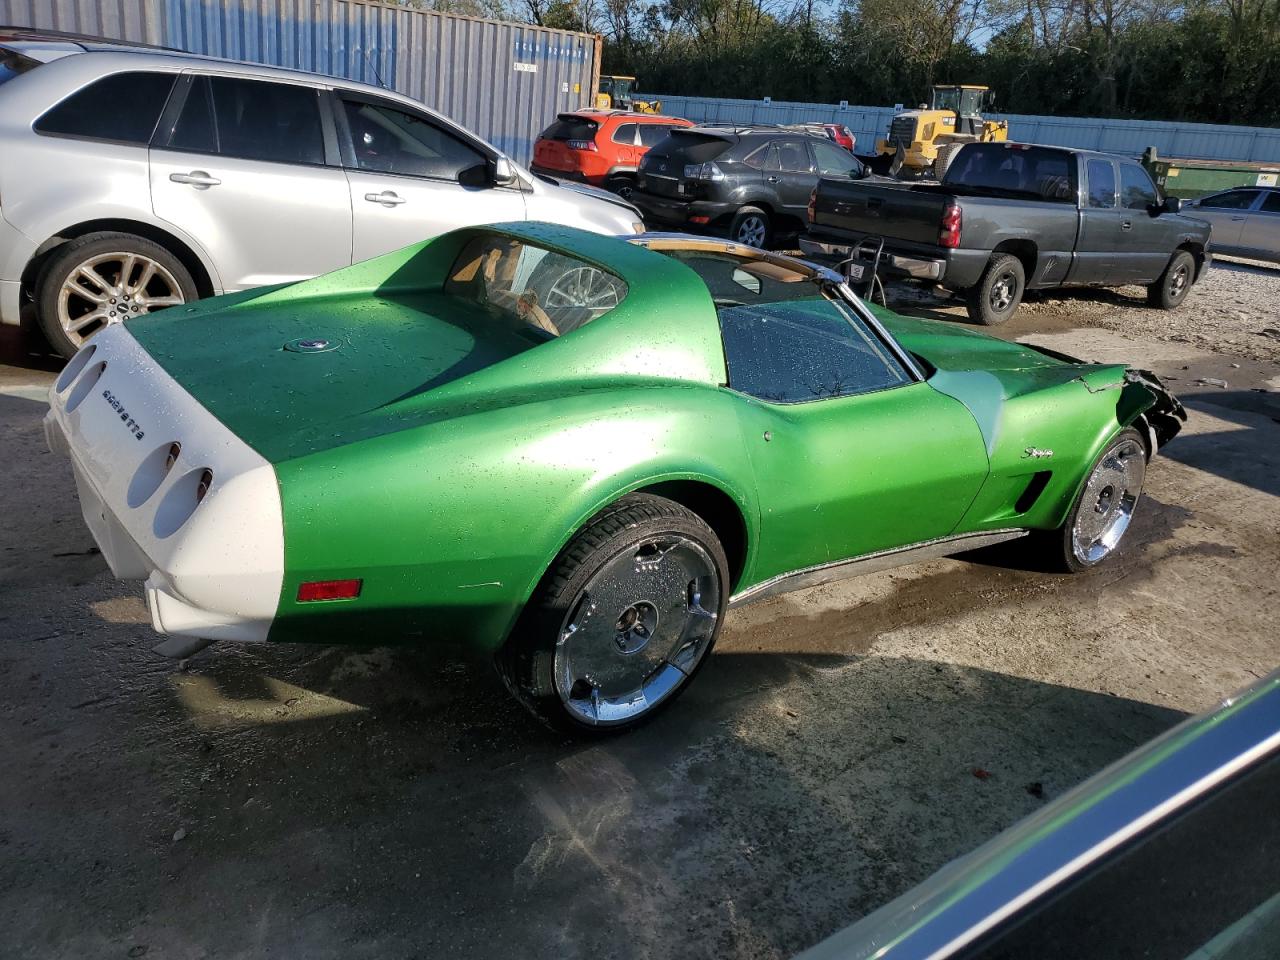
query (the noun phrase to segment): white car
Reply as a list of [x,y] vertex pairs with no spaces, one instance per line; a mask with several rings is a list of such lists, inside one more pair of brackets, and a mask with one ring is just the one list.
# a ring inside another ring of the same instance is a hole
[[68,356],[104,325],[153,310],[220,293],[305,279],[462,226],[529,219],[555,222],[613,235],[643,231],[636,208],[603,191],[560,185],[530,174],[480,138],[409,98],[376,87],[299,72],[117,43],[0,30],[0,322],[16,325],[23,302],[34,301],[39,322],[54,347]]

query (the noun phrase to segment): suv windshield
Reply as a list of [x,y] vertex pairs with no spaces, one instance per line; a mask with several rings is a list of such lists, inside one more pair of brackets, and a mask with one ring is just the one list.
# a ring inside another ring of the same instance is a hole
[[38,66],[39,62],[7,48],[0,47],[0,84],[3,84],[9,80]]

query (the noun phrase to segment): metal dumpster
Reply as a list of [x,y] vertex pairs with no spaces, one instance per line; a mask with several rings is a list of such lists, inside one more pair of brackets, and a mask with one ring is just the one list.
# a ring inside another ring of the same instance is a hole
[[1188,200],[1240,186],[1276,186],[1280,177],[1280,164],[1183,158],[1160,158],[1155,147],[1148,147],[1142,157],[1143,163],[1158,185],[1168,195]]

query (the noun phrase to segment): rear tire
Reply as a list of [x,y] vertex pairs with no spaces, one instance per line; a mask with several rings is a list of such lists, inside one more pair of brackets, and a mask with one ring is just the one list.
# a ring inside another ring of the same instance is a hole
[[729,231],[730,240],[760,249],[768,249],[773,235],[773,227],[768,213],[758,207],[744,206],[738,210],[731,223]]
[[605,188],[619,196],[623,199],[629,201],[636,185],[635,177],[624,175],[617,175],[607,179],[605,183]]
[[191,274],[176,256],[155,242],[133,234],[121,232],[95,232],[65,243],[55,250],[44,267],[36,286],[36,312],[40,327],[55,351],[68,358],[98,331],[111,324],[198,299],[199,294]]
[[1175,309],[1185,300],[1195,279],[1195,259],[1188,250],[1178,250],[1173,256],[1158,280],[1148,287],[1148,302],[1151,306],[1167,310]]
[[1003,324],[1016,312],[1025,291],[1025,271],[1020,260],[1009,254],[994,254],[989,262],[977,284],[965,292],[968,316],[975,322],[990,326]]
[[683,691],[707,659],[715,643],[728,602],[728,561],[715,534],[701,518],[673,501],[650,495],[631,493],[602,510],[569,542],[543,578],[496,663],[509,690],[541,721],[562,732],[601,735],[626,731],[648,721]]

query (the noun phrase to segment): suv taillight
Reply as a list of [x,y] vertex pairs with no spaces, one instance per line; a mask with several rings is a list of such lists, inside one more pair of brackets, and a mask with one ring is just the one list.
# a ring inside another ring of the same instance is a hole
[[811,224],[816,222],[816,211],[817,187],[811,191],[807,206],[807,221]]
[[725,177],[724,173],[715,162],[707,162],[700,164],[684,165],[684,179],[708,181],[723,181]]
[[593,140],[570,139],[565,141],[567,147],[572,150],[598,152],[598,148]]
[[953,249],[960,247],[962,227],[962,212],[960,206],[952,203],[945,208],[942,218],[939,239],[940,246]]

